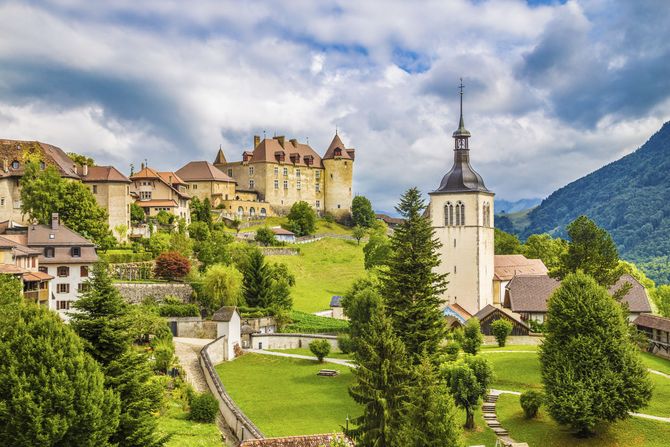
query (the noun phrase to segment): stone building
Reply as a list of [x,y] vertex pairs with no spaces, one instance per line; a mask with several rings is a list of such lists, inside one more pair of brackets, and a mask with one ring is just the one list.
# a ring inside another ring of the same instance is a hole
[[217,207],[225,201],[233,200],[235,196],[236,184],[237,182],[207,161],[191,161],[175,172],[186,184],[186,189],[191,197],[198,197],[200,200],[209,199],[213,207]]
[[142,165],[142,169],[131,176],[130,192],[135,200],[135,203],[143,209],[147,217],[155,217],[160,211],[165,211],[190,223],[190,210],[189,206],[190,196],[187,192],[187,183],[183,180],[174,172],[159,172],[147,166]]
[[462,89],[461,92],[461,109],[459,127],[453,134],[454,142],[454,160],[452,168],[443,178],[438,188],[430,194],[430,202],[428,211],[436,236],[442,244],[440,256],[442,261],[437,271],[448,274],[449,286],[442,298],[446,304],[457,304],[473,315],[488,305],[493,304],[494,248],[494,193],[487,189],[482,178],[470,165],[469,139],[471,134],[465,129],[462,110]]
[[[54,276],[40,271],[39,258],[43,251],[37,249],[28,247],[25,234],[6,234],[0,237],[0,274],[11,275],[21,279],[23,286],[23,295],[26,300],[43,306],[48,307],[51,290],[50,283]],[[7,231],[9,222],[4,222],[0,226],[0,230]]]
[[[260,203],[254,207],[254,215],[260,215],[260,208],[264,208],[266,215],[275,214],[282,215],[287,213],[296,201],[305,201],[321,214],[328,213],[343,219],[351,213],[353,167],[356,150],[345,147],[337,133],[322,158],[307,144],[301,143],[294,139],[286,140],[284,136],[262,139],[258,136],[254,136],[253,149],[242,152],[242,161],[228,162],[222,150],[218,152],[214,165],[237,182],[236,197],[241,192],[252,195],[246,198]],[[231,204],[226,209],[241,212],[248,217],[251,213],[250,206]]]
[[[130,207],[132,202],[132,198],[130,194],[130,187],[131,181],[124,175],[112,166],[81,166],[78,171],[82,182],[90,188],[99,206],[107,210],[109,216],[108,221],[110,229],[118,240],[122,242],[127,240],[127,230],[131,228],[130,215]],[[126,233],[120,234],[116,229],[121,225],[126,226]]]
[[[0,170],[0,221],[11,221],[26,224],[28,218],[21,213],[20,180],[24,176],[25,162],[28,155],[39,160],[40,169],[44,169],[48,166],[53,166],[63,178],[80,181],[86,184],[91,188],[98,204],[109,212],[108,224],[113,231],[118,224],[125,224],[130,226],[130,198],[128,185],[130,181],[116,169],[110,166],[79,166],[61,149],[55,146],[40,142],[34,141],[0,140],[0,158],[2,162],[2,170]],[[114,232],[115,236],[120,240],[125,239]]]

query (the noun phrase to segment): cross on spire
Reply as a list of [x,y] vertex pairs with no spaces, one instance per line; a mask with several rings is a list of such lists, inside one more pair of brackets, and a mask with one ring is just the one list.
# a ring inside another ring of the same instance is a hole
[[460,79],[459,91],[460,89],[460,117],[459,128],[464,128],[463,113],[463,92],[464,86],[462,76]]

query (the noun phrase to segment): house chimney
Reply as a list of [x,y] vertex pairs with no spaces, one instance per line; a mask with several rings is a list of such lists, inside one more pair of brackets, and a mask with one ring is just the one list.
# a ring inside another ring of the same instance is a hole
[[145,165],[143,161],[141,164],[141,170],[144,170],[145,169]]
[[51,228],[53,230],[57,230],[59,226],[59,214],[57,213],[52,213],[52,217]]
[[291,139],[289,140],[292,145],[297,148],[298,144],[298,143],[297,139]]
[[253,148],[254,148],[260,144],[260,136],[256,135],[254,135],[253,140]]
[[88,174],[88,165],[86,164],[85,163],[82,167],[82,172],[84,177],[86,177]]

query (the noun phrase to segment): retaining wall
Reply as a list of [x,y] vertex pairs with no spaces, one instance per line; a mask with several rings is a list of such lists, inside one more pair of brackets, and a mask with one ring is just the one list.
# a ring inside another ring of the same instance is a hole
[[284,349],[305,348],[309,347],[309,343],[315,340],[327,340],[330,344],[333,350],[338,348],[337,341],[337,336],[314,334],[300,334],[278,333],[271,333],[269,334],[252,334],[251,339],[251,344],[253,349]]
[[282,247],[259,247],[264,255],[269,256],[283,255],[286,256],[296,256],[300,254],[300,250],[296,248]]
[[176,336],[181,337],[208,339],[213,339],[217,338],[217,323],[213,321],[203,320],[199,317],[165,317],[168,323],[176,323]]
[[125,300],[132,304],[140,304],[145,297],[153,297],[157,302],[161,302],[168,295],[177,297],[186,303],[190,302],[191,297],[193,293],[193,289],[189,284],[179,283],[115,283],[114,286],[118,289]]
[[218,338],[204,347],[200,352],[199,359],[202,369],[208,385],[211,391],[219,403],[219,409],[226,423],[239,441],[254,439],[261,439],[264,437],[262,433],[253,423],[236,405],[232,399],[225,390],[220,378],[214,369],[214,365],[223,361],[225,357],[225,347],[226,345],[225,336]]
[[[509,336],[506,340],[506,345],[540,345],[544,338],[544,334],[535,334],[537,335],[519,336]],[[484,336],[484,345],[497,345],[495,337],[491,336]]]

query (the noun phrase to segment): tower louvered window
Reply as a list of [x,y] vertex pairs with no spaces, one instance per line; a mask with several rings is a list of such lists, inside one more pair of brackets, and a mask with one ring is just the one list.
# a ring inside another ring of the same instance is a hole
[[445,226],[453,226],[454,224],[454,208],[452,203],[448,201],[445,205],[444,209],[445,213]]
[[455,209],[455,215],[456,213],[455,220],[455,225],[458,226],[464,226],[465,224],[465,205],[460,201],[459,200],[456,204]]

